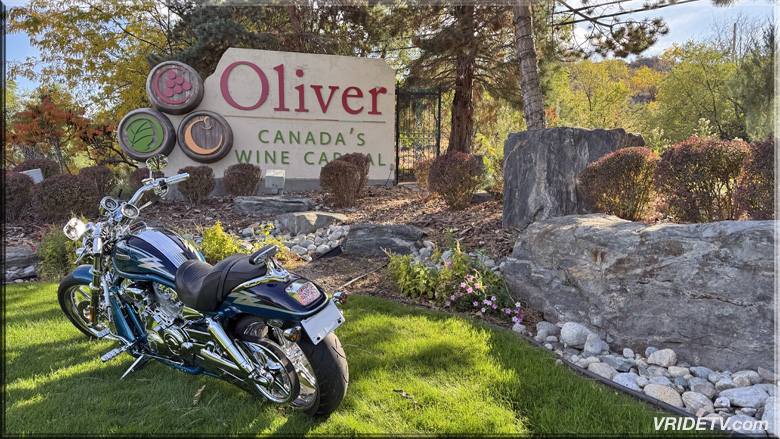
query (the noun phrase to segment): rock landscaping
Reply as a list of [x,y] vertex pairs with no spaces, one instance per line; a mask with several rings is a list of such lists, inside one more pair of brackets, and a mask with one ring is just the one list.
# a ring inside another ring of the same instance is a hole
[[717,419],[729,419],[755,422],[767,420],[767,432],[774,435],[779,433],[775,410],[778,389],[776,373],[762,367],[763,375],[773,379],[767,380],[756,370],[716,371],[704,366],[678,362],[676,350],[647,346],[644,356],[627,348],[619,350],[602,341],[601,348],[597,353],[587,350],[588,340],[595,341],[599,336],[584,325],[574,322],[556,323],[538,322],[535,334],[529,333],[524,325],[516,325],[512,329],[537,341],[554,333],[560,332],[560,343],[543,345],[570,363],[631,390],[643,392],[647,396],[684,410],[691,414],[721,425]]

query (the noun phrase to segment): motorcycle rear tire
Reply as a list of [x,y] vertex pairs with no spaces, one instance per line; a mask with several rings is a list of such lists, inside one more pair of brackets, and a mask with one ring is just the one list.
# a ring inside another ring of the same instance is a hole
[[299,345],[306,356],[314,371],[318,387],[317,397],[313,405],[305,412],[311,416],[328,416],[339,407],[346,394],[349,381],[349,373],[347,359],[339,339],[335,334],[331,333],[316,346],[305,336]]

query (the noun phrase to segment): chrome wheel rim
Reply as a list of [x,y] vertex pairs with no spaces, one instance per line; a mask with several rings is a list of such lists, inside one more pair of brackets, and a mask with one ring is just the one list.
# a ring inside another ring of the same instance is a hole
[[[273,378],[273,382],[267,387],[257,382],[253,382],[254,386],[264,397],[273,402],[279,404],[287,404],[296,397],[295,390],[297,377],[285,368],[281,358],[269,348],[258,343],[242,340],[241,343],[249,354],[250,359],[256,364],[266,368]],[[278,346],[266,339],[261,343],[267,343],[278,348]]]
[[300,384],[300,389],[299,396],[292,402],[292,406],[299,408],[309,408],[315,403],[319,389],[314,371],[308,359],[299,345],[284,338],[282,330],[278,328],[274,328],[274,334],[280,342],[279,346],[295,368]]
[[66,309],[74,324],[79,328],[97,338],[97,334],[105,328],[105,324],[99,323],[95,327],[91,327],[89,323],[89,309],[91,301],[91,296],[89,287],[85,285],[74,285],[68,289],[66,294],[67,300],[66,305]]

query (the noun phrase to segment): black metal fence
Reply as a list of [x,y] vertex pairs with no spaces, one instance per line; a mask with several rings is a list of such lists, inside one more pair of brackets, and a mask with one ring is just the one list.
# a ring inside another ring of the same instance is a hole
[[441,87],[437,89],[420,89],[396,90],[396,182],[414,180],[413,165],[417,162],[429,158],[438,156],[442,152],[441,135]]

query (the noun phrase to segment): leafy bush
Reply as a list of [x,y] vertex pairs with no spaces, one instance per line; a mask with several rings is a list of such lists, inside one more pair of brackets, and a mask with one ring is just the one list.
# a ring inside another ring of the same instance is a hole
[[499,275],[487,269],[478,262],[473,260],[462,250],[456,241],[445,253],[434,253],[433,260],[437,262],[437,266],[430,267],[414,260],[411,255],[402,256],[387,252],[390,259],[388,266],[388,273],[401,293],[409,297],[433,300],[460,311],[478,311],[484,314],[493,314],[508,318],[515,322],[522,322],[521,303],[512,303],[506,283]]
[[30,208],[31,192],[34,182],[30,176],[17,172],[9,171],[5,171],[5,204],[4,211],[6,220],[19,218]]
[[436,158],[431,166],[428,184],[430,190],[442,196],[449,207],[456,210],[462,209],[467,206],[480,184],[483,177],[483,171],[482,164],[472,155],[459,152],[449,152]]
[[[122,195],[126,198],[131,198],[134,193],[144,185],[143,180],[149,177],[149,169],[141,167],[131,171],[129,178],[129,187],[130,193]],[[154,193],[146,193],[139,202],[140,207],[155,197]],[[161,178],[165,176],[162,171],[153,171],[153,178]]]
[[368,181],[368,175],[370,167],[370,161],[366,155],[361,153],[351,153],[339,157],[337,160],[348,162],[356,166],[360,171],[360,179],[359,186],[357,190],[357,195],[360,195],[367,185]]
[[214,264],[225,258],[234,254],[241,253],[250,254],[267,245],[273,244],[279,246],[279,251],[276,256],[279,261],[287,266],[301,261],[301,258],[296,254],[292,252],[284,245],[282,241],[271,234],[274,228],[273,223],[267,223],[261,226],[259,230],[254,236],[255,242],[248,246],[244,243],[244,246],[238,236],[225,232],[220,222],[218,221],[210,228],[202,231],[203,240],[199,249],[208,263]]
[[623,148],[607,155],[588,165],[584,172],[580,175],[579,182],[587,203],[597,212],[614,215],[627,220],[636,221],[641,220],[645,214],[652,195],[654,174],[659,158],[650,148],[641,147]]
[[684,141],[667,148],[662,154],[655,172],[655,185],[658,192],[666,196],[670,214],[676,219],[686,222],[708,222],[721,220],[736,219],[737,210],[733,201],[734,191],[743,160],[747,154],[749,146],[742,140],[724,141],[709,137],[699,137],[695,135]]
[[93,166],[84,168],[79,171],[79,175],[83,176],[89,179],[95,186],[98,198],[102,198],[111,192],[117,184],[117,179],[113,172],[106,166]]
[[76,251],[81,245],[81,241],[72,241],[68,239],[62,230],[62,227],[55,225],[45,225],[38,230],[39,239],[34,249],[37,256],[40,260],[39,264],[41,277],[47,280],[57,280],[71,272],[75,268],[73,264],[77,258]]
[[58,163],[52,160],[46,159],[31,159],[23,162],[11,169],[15,172],[20,172],[35,169],[41,169],[42,174],[44,179],[60,174],[60,167]]
[[764,142],[753,142],[749,147],[749,152],[743,161],[739,180],[735,192],[735,202],[737,206],[738,212],[745,212],[747,217],[752,220],[774,220],[774,161],[775,139],[771,136]]
[[195,204],[200,204],[216,186],[216,182],[213,170],[210,166],[203,165],[201,166],[189,166],[179,169],[177,173],[188,173],[190,178],[178,184],[178,189],[189,202]]
[[203,231],[202,234],[203,239],[200,250],[207,262],[214,264],[229,256],[238,253],[249,253],[239,246],[239,239],[236,235],[230,234],[225,232],[220,222],[218,220],[212,227]]
[[341,160],[335,160],[328,163],[322,168],[320,174],[320,184],[322,188],[332,193],[335,204],[340,207],[349,207],[354,206],[360,186],[362,172],[358,167],[349,162]]
[[96,189],[90,180],[83,176],[63,174],[50,177],[35,185],[31,193],[33,209],[37,216],[43,220],[64,220],[74,215],[83,215],[90,218],[97,214],[98,200]]
[[262,172],[260,167],[256,165],[248,163],[240,163],[229,166],[225,172],[222,180],[227,192],[234,196],[246,196],[255,195],[259,183],[262,177]]
[[436,159],[432,157],[417,162],[413,165],[413,169],[415,177],[417,183],[419,188],[423,190],[428,190],[428,181],[430,169],[433,162]]

